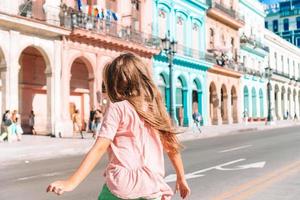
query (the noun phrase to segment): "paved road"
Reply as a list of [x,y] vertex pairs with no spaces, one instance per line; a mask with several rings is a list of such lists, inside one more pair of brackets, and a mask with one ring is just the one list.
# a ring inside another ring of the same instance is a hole
[[[186,146],[183,155],[188,181],[192,189],[191,200],[239,200],[243,199],[258,200],[295,200],[300,199],[300,127],[287,128],[272,130],[244,133],[239,135],[235,135],[192,141],[183,144]],[[13,165],[0,167],[0,200],[53,200],[57,199],[64,200],[95,200],[103,183],[103,179],[101,175],[104,168],[104,162],[100,163],[87,179],[73,192],[57,197],[51,194],[46,194],[45,190],[48,183],[59,178],[67,177],[81,161],[81,156],[71,157],[25,163],[20,163]],[[167,161],[166,168],[168,177],[166,178],[172,187],[174,185],[171,166]],[[180,199],[176,195],[175,200]]]

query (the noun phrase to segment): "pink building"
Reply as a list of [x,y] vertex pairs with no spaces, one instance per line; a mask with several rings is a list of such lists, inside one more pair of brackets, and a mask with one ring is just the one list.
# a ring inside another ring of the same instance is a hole
[[28,132],[28,119],[31,109],[36,113],[36,129],[39,134],[53,134],[57,136],[60,132],[64,137],[73,135],[71,116],[75,109],[79,110],[82,122],[88,123],[90,108],[104,108],[107,101],[102,90],[102,70],[106,63],[116,56],[125,51],[131,51],[141,56],[151,67],[151,57],[157,53],[157,40],[151,36],[151,1],[113,0],[99,0],[94,2],[90,16],[88,6],[84,0],[79,13],[76,1],[66,0],[62,2],[58,0],[30,1],[13,1],[5,0],[0,2],[0,63],[1,83],[0,88],[1,114],[7,109],[19,109],[23,128]]
[[214,64],[214,66],[208,70],[207,82],[209,87],[209,95],[208,99],[210,112],[209,123],[214,125],[223,124],[238,123],[241,119],[241,110],[238,103],[241,99],[240,90],[240,78],[242,74],[238,72],[240,69],[238,55],[239,57],[239,29],[244,26],[244,18],[238,13],[239,5],[239,0],[209,0],[209,8],[207,11],[207,50],[218,62]]

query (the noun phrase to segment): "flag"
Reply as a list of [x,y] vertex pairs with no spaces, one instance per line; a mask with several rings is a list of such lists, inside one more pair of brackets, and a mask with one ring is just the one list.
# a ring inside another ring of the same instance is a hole
[[78,10],[81,11],[81,9],[82,5],[81,0],[77,0]]
[[119,20],[118,19],[118,17],[116,13],[112,12],[112,16],[115,21]]

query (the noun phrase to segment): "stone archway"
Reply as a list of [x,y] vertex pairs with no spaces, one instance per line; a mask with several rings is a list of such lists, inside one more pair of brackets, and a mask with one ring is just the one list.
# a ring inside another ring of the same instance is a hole
[[37,134],[41,134],[45,135],[50,133],[52,129],[51,126],[51,104],[50,100],[51,86],[51,69],[49,65],[49,60],[41,50],[33,46],[29,46],[23,50],[19,59],[20,68],[19,75],[19,111],[21,118],[21,123],[24,133],[31,133],[29,122],[29,117],[32,110],[35,114],[35,125],[34,127]]
[[276,118],[279,119],[280,119],[279,108],[279,97],[280,97],[279,95],[280,91],[278,86],[276,83],[275,87],[274,96],[275,106],[275,110]]
[[221,115],[222,123],[224,124],[228,124],[228,95],[226,86],[223,84],[221,87],[220,95],[221,99]]
[[281,91],[281,110],[283,118],[284,120],[286,117],[286,105],[285,107],[286,101],[285,99],[286,91],[284,86],[282,86]]
[[7,95],[6,92],[5,88],[6,86],[6,82],[7,78],[4,76],[6,76],[6,72],[7,68],[6,61],[4,54],[1,48],[0,49],[0,106],[1,104],[0,110],[0,114],[4,113],[5,110],[9,108],[7,106],[6,95]]
[[94,71],[90,62],[84,57],[78,57],[72,63],[70,72],[71,76],[70,81],[70,86],[69,107],[70,117],[72,120],[72,116],[77,109],[83,126],[82,128],[84,129],[88,128],[85,126],[88,124],[90,111],[94,107],[95,103],[94,101],[95,96],[94,91]]
[[257,116],[257,96],[255,88],[254,87],[251,89],[252,103],[252,118],[254,118],[254,120]]
[[259,89],[259,100],[260,114],[259,116],[261,119],[264,118],[264,99],[263,90],[261,89]]
[[249,106],[249,91],[247,86],[245,86],[243,90],[244,101],[244,105],[243,116],[245,118],[249,117],[249,111],[250,113]]
[[191,113],[198,112],[199,112],[201,116],[203,116],[203,112],[202,103],[203,102],[202,95],[202,86],[200,80],[197,78],[193,80],[192,91],[192,102],[193,112]]
[[231,105],[232,115],[233,123],[238,123],[238,110],[237,106],[238,108],[237,101],[238,103],[238,98],[236,90],[237,89],[233,86],[232,85],[231,92]]
[[287,97],[288,106],[287,110],[287,114],[285,115],[287,115],[287,119],[290,119],[291,117],[292,112],[291,114],[292,106],[292,93],[291,88],[288,88]]
[[183,76],[179,76],[176,81],[176,94],[175,92],[176,99],[175,103],[176,109],[176,117],[180,126],[186,126],[188,125],[187,106],[187,84],[186,80]]
[[168,81],[168,75],[164,73],[160,73],[158,77],[158,88],[161,94],[162,99],[165,104],[166,107],[169,112],[170,106],[170,91]]
[[293,91],[293,113],[292,117],[293,119],[296,118],[297,108],[297,104],[296,99],[297,93],[295,88]]
[[214,82],[211,82],[209,89],[209,94],[210,110],[210,114],[211,124],[216,125],[218,125],[218,114],[217,109],[219,104],[219,100],[218,98],[216,86]]

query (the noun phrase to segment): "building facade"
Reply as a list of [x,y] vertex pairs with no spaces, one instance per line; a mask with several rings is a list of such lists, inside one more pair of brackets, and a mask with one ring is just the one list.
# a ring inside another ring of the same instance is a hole
[[237,0],[229,1],[212,0],[208,1],[209,7],[207,14],[207,22],[206,27],[207,35],[206,39],[207,51],[214,58],[213,67],[208,70],[208,80],[207,78],[209,95],[207,96],[207,100],[209,103],[209,124],[215,124],[213,125],[223,124],[238,123],[241,119],[240,107],[237,103],[241,101],[240,90],[241,78],[240,67],[238,57],[240,49],[239,34],[239,29],[243,27],[245,22],[243,16],[239,14],[239,3]]
[[265,120],[267,116],[267,95],[265,73],[265,69],[268,63],[267,60],[269,48],[265,45],[264,36],[264,19],[265,15],[263,5],[257,0],[240,0],[240,12],[245,15],[245,26],[239,30],[240,40],[240,58],[243,65],[243,73],[241,85],[241,89],[240,94],[243,99],[240,103],[241,106],[242,116],[244,120],[255,121]]
[[[206,61],[205,52],[205,22],[205,12],[208,6],[202,1],[195,2],[178,0],[153,0],[153,33],[161,38],[165,38],[169,32],[169,38],[176,40],[178,43],[177,53],[175,55],[172,69],[174,72],[172,77],[169,77],[169,65],[167,56],[163,51],[158,55],[154,56],[153,62],[155,78],[163,95],[168,110],[170,110],[170,99],[173,98],[175,114],[174,118],[177,124],[183,126],[188,126],[193,124],[192,115],[195,112],[199,112],[203,118],[203,123],[207,124],[208,120],[207,97],[207,71],[209,67],[209,63]],[[172,78],[174,83],[173,87],[170,86],[170,78]],[[174,96],[170,97],[170,91],[172,89]]]
[[273,74],[271,80],[271,101],[272,115],[275,120],[291,119],[298,118],[300,113],[300,52],[298,48],[280,37],[274,33],[268,30],[265,30],[265,40],[267,45],[270,49],[269,58],[269,65],[273,70]]
[[[44,1],[19,1],[12,3],[8,1],[0,1],[0,34],[2,39],[0,43],[1,73],[1,112],[7,109],[18,110],[21,115],[21,123],[26,133],[29,128],[28,121],[30,110],[34,111],[36,116],[35,129],[40,134],[49,134],[67,136],[73,136],[72,115],[75,110],[79,111],[83,124],[88,123],[89,113],[92,108],[101,108],[105,107],[106,100],[102,90],[102,71],[105,64],[124,51],[130,51],[140,55],[145,62],[152,66],[152,56],[158,52],[157,47],[159,43],[151,34],[151,12],[145,12],[152,5],[150,1],[144,2],[125,0],[114,1],[104,0],[99,0],[89,9],[86,1],[82,1],[82,7],[70,1],[48,0]],[[106,11],[98,15],[90,13],[96,11],[95,6]]]
[[280,1],[276,3],[275,2],[268,4],[267,3],[266,10],[267,16],[265,20],[265,24],[266,28],[281,36],[283,38],[296,46],[300,47],[300,0],[288,0],[284,1]]

